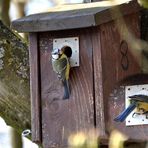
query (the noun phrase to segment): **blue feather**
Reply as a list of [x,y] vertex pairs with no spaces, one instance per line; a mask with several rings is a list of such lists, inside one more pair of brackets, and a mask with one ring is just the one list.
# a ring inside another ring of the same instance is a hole
[[123,122],[132,111],[136,108],[137,104],[137,102],[135,101],[131,103],[128,107],[129,108],[127,108],[114,119],[114,121],[119,122]]
[[70,92],[68,80],[64,80],[63,82],[64,90],[64,95],[63,99],[69,99],[70,95]]

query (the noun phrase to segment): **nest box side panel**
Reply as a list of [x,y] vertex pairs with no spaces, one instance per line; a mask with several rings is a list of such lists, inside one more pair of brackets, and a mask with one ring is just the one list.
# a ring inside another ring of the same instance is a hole
[[100,32],[100,28],[98,27],[96,27],[92,29],[92,35],[93,53],[93,59],[94,77],[94,89],[95,107],[95,121],[96,126],[99,131],[100,137],[103,139],[107,139],[107,135],[105,130],[106,126],[105,117],[105,112],[104,114],[105,109],[104,107],[105,101],[103,95],[103,80],[102,69],[104,65],[102,65],[102,55],[101,51]]
[[29,36],[30,45],[29,49],[30,63],[30,76],[31,98],[31,122],[32,136],[32,140],[37,143],[41,143],[41,116],[40,93],[40,87],[39,65],[39,59],[38,42],[38,34],[36,33],[30,33]]
[[[40,33],[40,40],[39,45],[40,49],[41,71],[41,81],[42,115],[42,139],[44,148],[53,147],[66,147],[68,138],[71,134],[80,131],[88,132],[88,129],[94,128],[94,111],[93,88],[93,79],[92,56],[92,50],[91,31],[86,29],[82,29],[84,30],[66,31],[50,32],[44,33]],[[79,36],[80,52],[80,67],[71,68],[70,75],[70,79],[69,81],[71,90],[71,94],[69,99],[65,100],[62,99],[63,95],[63,88],[55,73],[53,72],[51,62],[51,53],[53,46],[53,39],[56,38],[74,37]]]
[[[123,25],[121,24],[120,23],[119,29],[116,23],[118,23],[116,21],[112,21],[112,22],[106,24],[102,24],[100,27],[101,33],[101,40],[102,54],[103,74],[104,82],[106,86],[104,87],[114,87],[114,84],[121,81],[125,78],[129,76],[134,75],[138,73],[141,73],[141,52],[131,48],[131,45],[121,36],[126,33]],[[138,13],[134,14],[128,15],[124,17],[124,22],[127,26],[129,30],[135,37],[140,38],[140,29],[139,24],[140,26],[139,14]],[[122,21],[118,20],[119,24],[120,22],[122,23]],[[129,38],[126,39],[130,42]]]
[[[126,134],[132,139],[136,139],[143,140],[143,138],[145,138],[146,134],[142,134],[147,132],[146,127],[137,126],[127,127],[126,126],[124,122],[123,123],[115,122],[114,119],[124,108],[125,106],[125,96],[124,87],[121,85],[127,85],[121,82],[128,77],[141,73],[141,51],[135,51],[137,50],[131,48],[130,42],[128,43],[122,36],[125,32],[124,28],[122,24],[120,24],[120,34],[117,26],[116,21],[115,21],[108,24],[101,25],[101,32],[102,54],[103,58],[104,56],[103,63],[104,66],[103,71],[103,81],[104,98],[106,101],[105,107],[107,110],[105,111],[106,113],[107,130],[109,131],[115,128]],[[128,28],[135,37],[140,38],[140,17],[139,13],[135,13],[125,16],[124,17],[124,21],[126,24]],[[128,40],[130,39],[129,37]],[[140,80],[139,83],[140,85]]]

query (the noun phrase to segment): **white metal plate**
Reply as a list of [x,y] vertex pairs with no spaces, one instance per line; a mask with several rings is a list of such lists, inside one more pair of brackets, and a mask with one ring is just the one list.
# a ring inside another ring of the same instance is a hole
[[69,38],[59,38],[53,39],[53,50],[58,48],[59,49],[60,49],[65,46],[69,46],[72,50],[72,55],[70,59],[70,63],[71,67],[75,67],[79,66],[79,38],[77,37],[73,37]]
[[[126,86],[125,89],[125,104],[126,108],[128,107],[130,102],[129,103],[129,98],[128,98],[129,96],[141,94],[148,95],[148,84],[144,84],[146,85],[140,85]],[[126,126],[139,125],[143,125],[148,124],[148,118],[147,120],[145,115],[137,115],[137,116],[133,118],[132,116],[133,114],[136,110],[136,109],[132,111],[126,119]]]

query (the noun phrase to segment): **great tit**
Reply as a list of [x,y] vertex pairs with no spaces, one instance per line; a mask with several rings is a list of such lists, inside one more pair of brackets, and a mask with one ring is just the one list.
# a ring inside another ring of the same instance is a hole
[[137,95],[129,96],[130,100],[130,105],[122,112],[114,119],[114,121],[119,122],[123,122],[127,117],[136,107],[138,108],[142,108],[146,111],[148,111],[148,96],[146,95],[138,94],[140,95]]
[[65,52],[60,49],[54,49],[52,53],[52,63],[53,71],[57,74],[58,78],[62,81],[64,88],[64,95],[63,99],[69,99],[70,95],[69,83],[68,82],[69,78],[70,66],[69,58],[66,56],[67,55],[63,53]]

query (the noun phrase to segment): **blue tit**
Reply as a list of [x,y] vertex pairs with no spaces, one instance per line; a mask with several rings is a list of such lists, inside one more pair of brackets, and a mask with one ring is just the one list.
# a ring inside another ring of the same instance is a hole
[[142,95],[141,94],[137,95],[129,96],[130,100],[130,105],[122,112],[114,119],[114,121],[119,122],[123,122],[132,111],[136,108],[141,108],[147,111],[148,111],[148,96],[146,95]]
[[62,81],[64,88],[64,95],[63,99],[68,99],[70,96],[70,92],[68,80],[69,80],[70,64],[69,59],[63,51],[59,49],[55,49],[52,53],[52,63],[53,71],[57,74],[58,78]]

